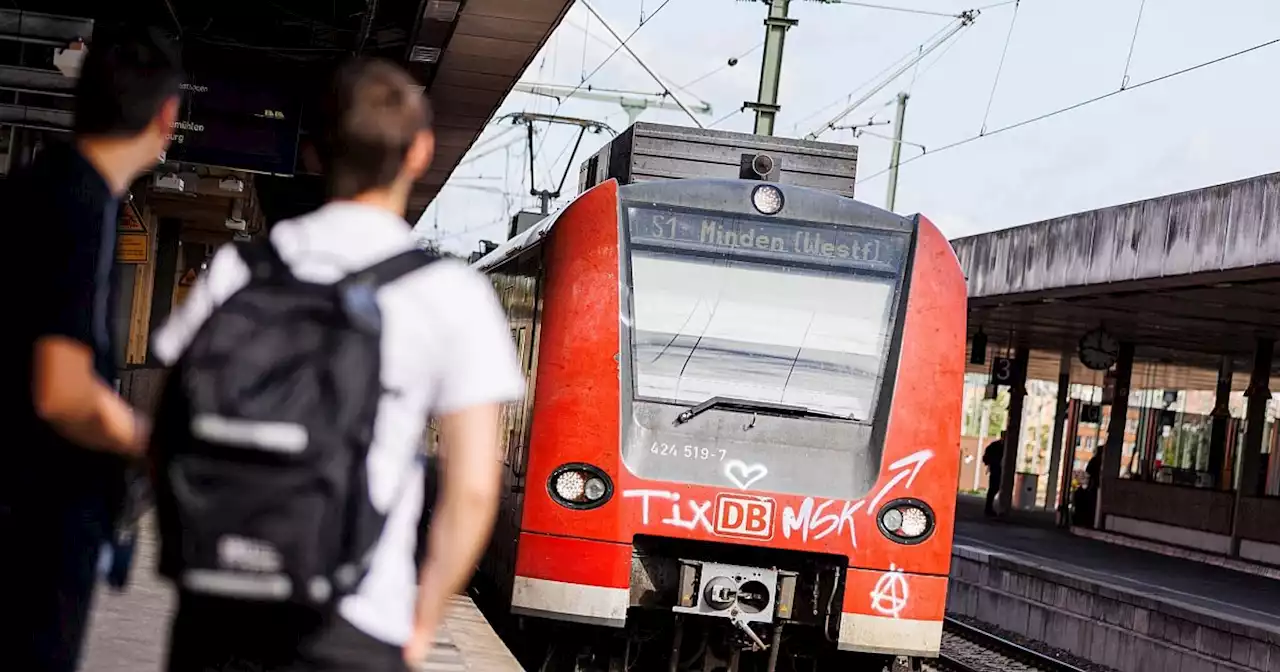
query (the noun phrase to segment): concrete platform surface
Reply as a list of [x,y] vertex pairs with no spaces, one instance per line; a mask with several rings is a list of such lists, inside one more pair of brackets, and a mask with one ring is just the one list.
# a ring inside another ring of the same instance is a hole
[[1132,592],[1214,618],[1220,618],[1280,634],[1280,581],[1219,567],[1080,537],[1052,527],[1044,517],[1021,516],[1012,521],[986,519],[981,514],[981,502],[962,497],[958,510],[955,544],[959,547],[968,547],[1053,570],[1118,590]]
[[[166,657],[169,622],[175,601],[171,587],[154,574],[155,558],[155,539],[148,526],[143,526],[131,585],[125,593],[116,593],[101,585],[97,593],[81,669],[87,672],[155,672],[161,669]],[[436,645],[428,661],[418,668],[418,672],[524,672],[522,668],[499,639],[468,597],[459,594],[451,600],[445,624],[437,635]]]

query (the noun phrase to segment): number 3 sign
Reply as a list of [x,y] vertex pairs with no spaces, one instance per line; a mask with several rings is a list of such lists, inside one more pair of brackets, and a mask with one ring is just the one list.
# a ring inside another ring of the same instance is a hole
[[1017,371],[1018,367],[1015,359],[1006,357],[994,357],[992,363],[991,376],[990,380],[992,384],[999,385],[1012,385],[1017,377]]

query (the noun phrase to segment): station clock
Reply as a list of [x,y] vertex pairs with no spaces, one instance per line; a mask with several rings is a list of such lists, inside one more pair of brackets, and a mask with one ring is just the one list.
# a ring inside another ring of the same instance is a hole
[[1118,340],[1100,327],[1086,333],[1080,340],[1078,346],[1078,355],[1081,362],[1088,368],[1092,370],[1103,371],[1108,370],[1117,362],[1120,346]]

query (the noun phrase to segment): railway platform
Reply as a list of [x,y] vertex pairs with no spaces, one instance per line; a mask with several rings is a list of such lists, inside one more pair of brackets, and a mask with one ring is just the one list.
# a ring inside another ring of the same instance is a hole
[[982,621],[1117,670],[1136,672],[1179,670],[1183,672],[1280,672],[1280,580],[1075,536],[1053,527],[1051,518],[1022,515],[1008,520],[983,518],[981,500],[961,496],[958,508],[948,611]]
[[[162,669],[165,658],[169,619],[175,601],[169,585],[154,575],[155,539],[149,527],[144,525],[141,531],[132,580],[126,593],[116,593],[104,587],[98,590],[81,668],[87,672],[153,672]],[[432,654],[415,672],[524,672],[521,667],[468,597],[459,594],[451,601],[445,623],[439,632]]]

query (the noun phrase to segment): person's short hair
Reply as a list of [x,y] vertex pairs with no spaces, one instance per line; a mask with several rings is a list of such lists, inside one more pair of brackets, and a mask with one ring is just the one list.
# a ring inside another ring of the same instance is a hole
[[397,177],[409,150],[418,134],[430,129],[431,113],[428,101],[411,75],[393,63],[378,59],[358,59],[341,66],[335,76],[330,94],[326,99],[322,132],[317,143],[318,155],[332,198],[348,198],[373,189],[390,186]]
[[88,45],[75,88],[74,132],[81,135],[119,137],[133,136],[143,131],[159,112],[166,100],[180,94],[185,75],[177,48],[158,30],[148,27],[104,26],[95,29],[92,43]]

